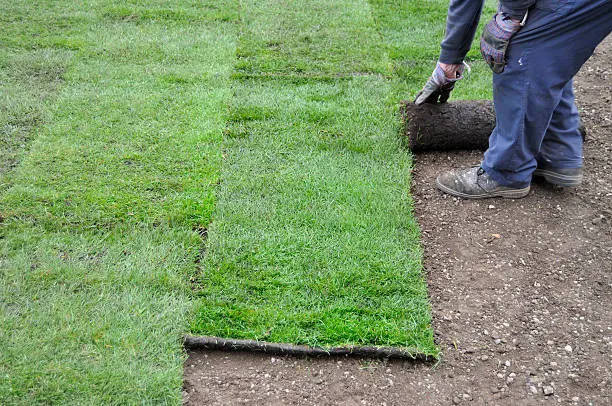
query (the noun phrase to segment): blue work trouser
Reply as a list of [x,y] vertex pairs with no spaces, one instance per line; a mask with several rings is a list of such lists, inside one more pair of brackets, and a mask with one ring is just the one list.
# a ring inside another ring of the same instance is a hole
[[[520,188],[528,186],[538,163],[558,168],[577,168],[582,166],[582,139],[579,129],[579,118],[572,87],[572,78],[592,54],[595,48],[612,30],[612,0],[539,0],[529,14],[526,24],[511,41],[507,53],[507,65],[502,73],[493,75],[493,90],[497,124],[489,140],[489,149],[485,152],[482,167],[495,181],[506,186]],[[611,108],[605,104],[601,108]]]

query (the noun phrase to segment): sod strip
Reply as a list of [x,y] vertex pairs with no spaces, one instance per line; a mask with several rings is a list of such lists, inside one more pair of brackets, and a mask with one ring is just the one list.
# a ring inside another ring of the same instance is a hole
[[26,151],[29,144],[36,135],[36,128],[43,124],[48,118],[47,105],[50,99],[54,98],[63,81],[63,75],[73,56],[72,51],[51,49],[31,50],[0,48],[0,193],[9,187],[10,172],[16,167]]
[[[68,60],[61,85],[42,125],[38,126],[27,153],[20,153],[20,165],[12,170],[10,186],[0,197],[0,383],[0,404],[180,404],[184,353],[182,343],[192,306],[190,279],[196,278],[203,242],[199,232],[210,222],[220,167],[222,131],[231,94],[229,75],[235,56],[234,5],[229,2],[148,2],[122,3],[98,1],[84,3],[48,2],[2,2],[11,12],[3,15],[4,55],[15,55],[14,60],[30,58],[29,47],[48,47],[51,55],[63,55],[63,49],[70,47],[72,59]],[[57,34],[53,27],[70,27]]]
[[411,202],[408,195],[410,160],[399,148],[395,125],[384,104],[389,85],[380,78],[356,78],[336,83],[247,82],[236,90],[241,108],[231,113],[234,123],[227,133],[224,171],[214,223],[209,233],[209,246],[202,278],[202,302],[193,332],[209,335],[301,344],[317,347],[353,345],[402,346],[414,352],[434,354],[426,287],[421,274],[421,254],[418,243],[418,228],[411,214]]
[[351,0],[326,1],[322,0],[305,0],[285,2],[274,0],[241,0],[242,21],[240,40],[237,55],[236,73],[240,75],[273,74],[319,75],[358,74],[370,73],[385,74],[390,73],[387,55],[380,51],[380,38],[374,26],[367,2]]
[[[225,161],[215,220],[209,232],[209,245],[201,280],[201,304],[192,328],[193,334],[303,345],[325,349],[357,345],[401,348],[412,353],[437,354],[432,335],[426,287],[422,275],[418,228],[411,212],[412,204],[409,196],[410,158],[399,146],[391,84],[381,76],[354,75],[356,50],[372,50],[361,63],[384,71],[388,67],[366,1],[344,1],[341,6],[321,1],[282,4],[242,2],[243,26],[239,47],[238,70],[260,73],[262,77],[235,75],[233,103],[225,139]],[[337,41],[332,44],[321,39],[308,48],[297,43],[308,33],[316,32],[320,27]],[[256,44],[266,42],[284,45],[271,51]],[[328,77],[315,79],[308,75],[324,71]],[[343,46],[346,63],[335,53]],[[362,35],[357,43],[351,33],[358,29]],[[328,57],[334,62],[323,66],[318,63]],[[280,71],[288,77],[266,75]],[[298,15],[301,25],[290,24]],[[364,17],[351,20],[351,13]]]

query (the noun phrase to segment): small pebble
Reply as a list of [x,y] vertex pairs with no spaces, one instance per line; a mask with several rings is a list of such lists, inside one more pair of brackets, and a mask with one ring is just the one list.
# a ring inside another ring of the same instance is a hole
[[565,351],[568,352],[572,352],[573,350],[571,346],[570,345],[566,345],[565,347]]
[[554,392],[554,388],[551,386],[544,386],[542,389],[545,396],[549,396],[553,394]]

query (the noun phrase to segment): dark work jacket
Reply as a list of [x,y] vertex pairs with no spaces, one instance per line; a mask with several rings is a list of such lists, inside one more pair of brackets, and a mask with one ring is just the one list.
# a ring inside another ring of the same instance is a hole
[[[470,48],[479,22],[481,13],[484,5],[484,0],[451,0],[449,7],[447,18],[445,38],[441,44],[440,62],[452,64],[458,64],[462,62]],[[520,20],[523,18],[528,9],[535,5],[536,0],[501,0],[499,10],[505,14],[515,19]]]

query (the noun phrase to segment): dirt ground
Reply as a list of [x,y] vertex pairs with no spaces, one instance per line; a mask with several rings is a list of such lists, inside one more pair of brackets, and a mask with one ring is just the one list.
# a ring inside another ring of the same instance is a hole
[[441,171],[480,163],[481,153],[430,153],[416,157],[412,194],[421,226],[437,342],[443,352],[443,359],[436,365],[410,362],[343,358],[323,359],[276,357],[262,354],[210,352],[191,352],[185,366],[184,403],[190,405],[286,405],[412,405],[482,404],[501,405],[561,404],[598,405],[611,404],[612,304],[611,286],[612,262],[612,123],[610,68],[612,38],[608,38],[577,76],[576,93],[588,134],[585,146],[585,182],[576,189],[557,190],[544,183],[535,183],[529,196],[520,200],[467,201],[443,195],[435,189],[434,178]]

